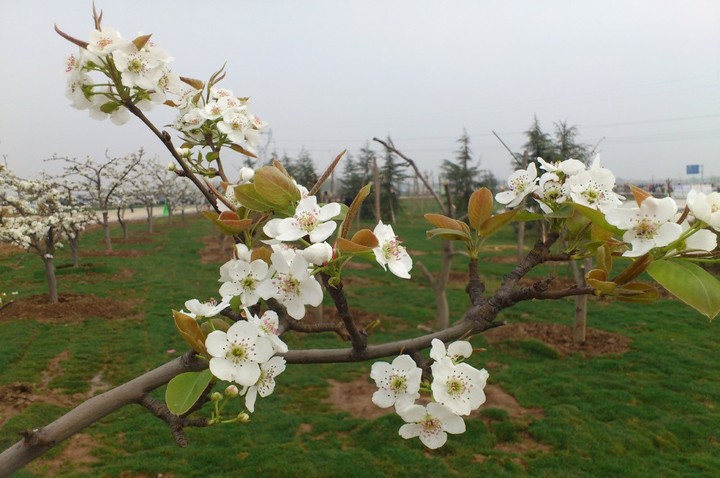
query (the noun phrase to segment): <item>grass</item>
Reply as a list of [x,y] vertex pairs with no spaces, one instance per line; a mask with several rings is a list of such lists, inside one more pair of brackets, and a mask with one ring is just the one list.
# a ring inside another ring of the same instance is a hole
[[[187,430],[190,446],[182,450],[174,444],[166,427],[137,406],[127,406],[82,432],[92,438],[94,462],[57,464],[51,460],[64,450],[63,444],[19,473],[17,477],[62,476],[158,476],[190,477],[259,475],[276,477],[451,476],[716,476],[720,463],[720,359],[717,354],[718,328],[679,302],[666,300],[644,306],[590,300],[589,325],[630,337],[632,349],[624,355],[595,357],[563,356],[538,340],[514,340],[491,345],[481,336],[472,339],[474,347],[487,349],[473,356],[473,365],[489,367],[492,382],[514,396],[523,407],[543,409],[543,418],[513,420],[504,409],[489,408],[467,422],[467,433],[451,437],[442,449],[427,452],[417,440],[405,441],[396,434],[402,419],[392,414],[372,420],[360,419],[328,405],[329,379],[348,381],[369,375],[370,363],[291,366],[280,377],[274,394],[257,402],[251,423]],[[170,308],[179,308],[189,298],[208,298],[217,291],[217,265],[199,263],[202,238],[214,232],[207,222],[193,218],[186,223],[158,224],[152,237],[143,232],[143,224],[131,224],[131,244],[115,241],[114,249],[141,251],[128,257],[97,255],[102,249],[101,230],[82,237],[83,273],[60,267],[58,277],[60,293],[92,294],[117,300],[137,301],[141,320],[91,318],[71,323],[7,319],[0,321],[0,387],[20,382],[38,386],[53,359],[66,350],[69,356],[47,386],[52,393],[67,396],[89,392],[91,377],[101,374],[102,380],[117,385],[180,354],[186,348],[172,325]],[[357,282],[348,289],[352,306],[386,316],[370,340],[376,342],[415,334],[418,325],[432,325],[435,307],[431,291],[417,270],[410,281],[402,281],[374,266],[347,271]],[[0,258],[0,291],[18,290],[21,297],[43,293],[42,262],[32,255],[11,255]],[[41,426],[70,409],[66,406],[36,401],[0,427],[0,449],[15,443],[19,430]],[[520,303],[499,317],[510,322],[537,321],[571,323],[573,304],[569,301]],[[438,267],[437,243],[424,240],[425,223],[412,209],[407,226],[395,228],[415,255],[432,270]],[[483,256],[483,273],[489,284],[497,284],[512,265],[496,258],[515,256],[511,232],[491,239],[492,250]],[[287,337],[290,348],[346,346],[335,335]],[[468,302],[462,284],[453,282],[448,290],[453,316],[459,316]],[[466,271],[461,257],[452,264],[457,274]],[[69,263],[69,255],[58,254],[58,265]],[[521,449],[518,445],[529,440],[539,446]]]

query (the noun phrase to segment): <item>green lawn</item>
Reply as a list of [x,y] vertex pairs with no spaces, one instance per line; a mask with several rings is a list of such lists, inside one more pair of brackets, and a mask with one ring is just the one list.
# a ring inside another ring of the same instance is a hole
[[[358,418],[329,404],[330,379],[343,382],[367,380],[371,363],[291,366],[278,379],[274,395],[258,401],[251,423],[186,430],[191,445],[182,450],[175,445],[165,425],[137,406],[127,406],[91,427],[69,445],[83,450],[79,460],[61,465],[56,458],[68,446],[63,444],[16,476],[166,476],[179,477],[240,476],[300,477],[451,476],[716,476],[720,467],[720,363],[718,352],[719,328],[683,304],[665,299],[648,307],[590,300],[589,326],[630,337],[630,350],[621,356],[561,356],[535,340],[513,340],[490,345],[481,335],[472,339],[473,346],[487,350],[472,356],[473,365],[489,369],[490,383],[501,387],[527,409],[542,409],[534,416],[513,417],[499,409],[487,409],[467,420],[467,433],[451,436],[444,448],[427,452],[418,440],[404,440],[396,434],[403,421],[393,413],[371,420]],[[117,256],[103,256],[100,229],[82,236],[82,274],[63,266],[58,272],[59,293],[92,294],[130,304],[130,315],[55,323],[50,320],[13,320],[4,311],[0,317],[0,391],[21,383],[56,398],[32,401],[0,427],[0,449],[15,443],[20,430],[39,427],[63,413],[96,383],[119,384],[178,355],[187,349],[174,328],[170,312],[190,298],[207,299],[217,291],[217,265],[199,262],[204,237],[214,233],[210,223],[195,218],[169,226],[160,221],[152,237],[143,232],[144,224],[132,224],[130,244],[117,239],[114,244]],[[350,306],[384,316],[370,339],[373,343],[423,332],[416,328],[433,324],[435,299],[418,269],[409,281],[400,280],[369,263],[370,267],[348,270]],[[44,292],[42,262],[33,255],[0,256],[0,291],[19,291],[19,299]],[[571,301],[521,303],[499,317],[511,323],[530,321],[571,323],[573,306]],[[438,243],[425,240],[423,220],[415,213],[404,227],[395,227],[415,256],[431,269],[436,268]],[[482,272],[489,284],[496,284],[512,265],[497,257],[514,255],[511,232],[492,241],[495,248],[483,257]],[[290,348],[347,346],[336,335],[287,336]],[[468,302],[461,282],[453,282],[448,292],[453,316],[459,318]],[[453,265],[458,274],[466,269],[460,256]],[[57,264],[69,264],[69,254],[60,252]],[[7,407],[12,398],[0,395],[0,405]],[[563,267],[552,272],[567,275]]]

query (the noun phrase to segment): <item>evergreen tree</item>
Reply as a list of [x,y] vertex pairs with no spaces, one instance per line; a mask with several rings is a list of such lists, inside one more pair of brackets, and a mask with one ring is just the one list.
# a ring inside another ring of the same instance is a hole
[[479,179],[480,171],[477,166],[472,166],[472,152],[470,148],[470,138],[464,129],[462,135],[457,141],[460,145],[456,151],[455,162],[444,160],[442,166],[442,170],[448,183],[453,198],[455,198],[455,213],[459,218],[467,212],[467,207],[470,197],[479,185]]
[[[401,209],[401,205],[399,200],[402,183],[409,177],[404,170],[407,166],[404,162],[399,162],[394,154],[386,148],[383,165],[380,171],[380,201],[381,217],[383,221],[387,221],[394,223]],[[388,144],[392,140],[388,137]]]
[[[539,164],[536,157],[542,157],[545,161],[552,162],[565,158],[560,158],[557,149],[550,135],[542,131],[540,124],[535,115],[531,128],[525,132],[527,140],[523,147],[528,153],[528,164],[526,167],[533,162],[540,173]],[[514,169],[524,169],[522,163],[522,155],[516,155],[513,163]]]
[[555,144],[560,160],[571,159],[576,159],[586,164],[589,159],[590,149],[589,145],[582,143],[578,143],[576,139],[579,133],[577,126],[568,126],[567,121],[559,121],[555,123]]
[[281,162],[288,172],[295,180],[299,184],[308,188],[308,189],[315,185],[318,179],[314,164],[309,152],[302,148],[297,159],[293,159],[286,153],[284,153]]

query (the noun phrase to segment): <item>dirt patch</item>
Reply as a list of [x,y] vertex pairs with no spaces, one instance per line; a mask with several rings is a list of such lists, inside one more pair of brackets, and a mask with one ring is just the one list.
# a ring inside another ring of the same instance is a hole
[[548,445],[538,442],[527,433],[520,433],[518,436],[518,441],[510,442],[505,442],[495,445],[494,450],[500,451],[513,454],[523,454],[533,452],[548,452],[552,451],[552,447]]
[[139,318],[138,313],[134,311],[141,301],[137,299],[133,300],[117,300],[90,295],[66,293],[59,296],[59,302],[55,304],[50,303],[47,294],[36,295],[18,299],[6,307],[0,309],[0,320],[16,320],[21,319],[37,320],[41,322],[58,323],[80,322],[92,317],[111,319],[133,320]]
[[203,238],[204,247],[200,250],[201,263],[206,264],[213,263],[222,264],[228,261],[232,256],[232,252],[234,244],[231,237],[224,235],[211,235]]
[[500,386],[493,384],[487,384],[484,390],[486,397],[486,401],[478,411],[474,412],[471,416],[479,414],[482,409],[493,408],[499,408],[505,410],[511,420],[517,420],[524,419],[528,417],[540,419],[544,417],[544,411],[539,408],[525,408],[520,405],[514,397],[505,391]]
[[61,471],[72,471],[73,473],[90,471],[90,465],[100,460],[92,454],[96,440],[97,439],[85,433],[77,433],[67,439],[60,453],[56,456],[52,458],[44,458],[33,464],[29,468],[36,472],[42,472],[44,476],[62,476]]
[[20,248],[10,244],[4,243],[0,243],[0,257],[8,257],[16,255],[24,252],[24,250]]
[[356,380],[348,382],[341,382],[330,379],[328,381],[330,385],[329,398],[326,400],[337,409],[347,412],[358,418],[365,419],[374,419],[387,414],[395,413],[394,407],[381,408],[374,404],[371,399],[373,394],[377,389],[376,385],[364,378],[361,378]]
[[571,355],[575,353],[579,353],[586,357],[611,354],[619,355],[629,351],[630,339],[626,336],[588,327],[586,333],[586,342],[582,344],[574,343],[572,335],[572,327],[568,325],[551,323],[527,322],[506,325],[486,331],[483,336],[491,344],[497,343],[508,340],[516,340],[537,339],[542,341],[562,355]]

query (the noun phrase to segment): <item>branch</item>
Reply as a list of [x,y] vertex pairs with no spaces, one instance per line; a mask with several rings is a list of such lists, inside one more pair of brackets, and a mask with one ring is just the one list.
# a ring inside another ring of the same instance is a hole
[[185,436],[183,429],[190,426],[197,427],[204,427],[209,426],[208,420],[204,418],[190,419],[185,416],[179,416],[172,413],[167,407],[164,402],[155,399],[144,393],[138,403],[144,407],[154,415],[164,421],[169,427],[173,437],[177,445],[183,448],[187,446],[188,442]]
[[324,285],[333,300],[339,316],[343,323],[349,335],[352,344],[353,358],[357,360],[364,359],[368,343],[367,332],[358,330],[350,312],[346,297],[343,290],[343,286],[341,282],[335,285],[329,284],[329,277],[326,273],[321,273],[321,277]]
[[165,384],[179,373],[204,369],[208,363],[195,357],[194,352],[188,352],[182,356],[109,391],[91,398],[45,427],[23,432],[23,439],[0,454],[0,476],[17,470],[69,437],[118,409],[128,404],[139,402],[145,394]]

